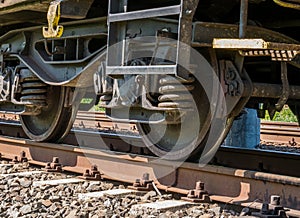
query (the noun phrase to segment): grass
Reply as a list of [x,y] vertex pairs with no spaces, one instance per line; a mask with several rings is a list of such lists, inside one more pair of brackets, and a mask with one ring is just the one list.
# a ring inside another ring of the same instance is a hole
[[89,104],[91,108],[92,107],[93,109],[93,111],[100,112],[104,112],[105,110],[105,108],[98,106],[100,105],[93,105],[95,106],[90,105],[93,104],[94,99],[92,98],[84,98],[80,101],[82,102],[80,103],[84,105],[85,103],[88,107]]
[[[284,107],[281,112],[276,112],[274,117],[272,121],[290,122],[297,122],[297,118],[290,109],[287,105],[285,106]],[[267,111],[266,114],[266,115],[264,119],[262,120],[269,120],[269,121],[271,120],[269,115]]]

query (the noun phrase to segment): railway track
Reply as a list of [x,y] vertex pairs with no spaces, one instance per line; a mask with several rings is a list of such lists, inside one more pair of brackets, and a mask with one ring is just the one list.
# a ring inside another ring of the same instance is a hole
[[[7,158],[12,159],[22,151],[26,153],[30,163],[44,166],[56,156],[60,158],[63,169],[72,172],[81,173],[93,165],[97,165],[104,179],[113,179],[119,181],[130,183],[134,183],[137,179],[141,178],[143,174],[148,173],[150,179],[154,181],[157,187],[161,190],[169,192],[174,192],[186,195],[195,188],[195,184],[200,181],[204,182],[206,191],[210,194],[210,199],[216,201],[228,203],[232,202],[246,207],[250,206],[258,209],[262,207],[262,202],[267,202],[272,194],[280,195],[282,198],[283,205],[291,209],[287,214],[299,216],[298,211],[299,188],[300,182],[299,178],[290,176],[285,176],[267,172],[268,170],[283,170],[290,166],[294,166],[294,169],[290,169],[293,173],[297,172],[295,162],[299,164],[299,156],[289,156],[288,160],[294,163],[288,163],[287,158],[281,155],[288,155],[277,153],[277,159],[273,153],[267,152],[268,156],[257,150],[256,156],[250,151],[239,149],[223,148],[218,153],[214,159],[215,165],[208,165],[200,168],[198,163],[182,163],[178,164],[178,168],[174,167],[174,162],[162,161],[154,157],[127,153],[107,149],[107,144],[114,146],[124,146],[125,148],[126,143],[116,137],[109,136],[102,145],[102,148],[93,148],[87,142],[79,147],[75,145],[65,144],[60,145],[47,143],[38,143],[28,140],[3,137],[0,138],[1,146],[1,153]],[[261,172],[249,169],[253,167],[263,167],[265,172]],[[134,140],[139,141],[138,137],[132,136],[128,136],[128,140]],[[259,157],[264,163],[255,161]],[[285,160],[283,165],[279,163],[279,160]],[[226,181],[226,185],[220,183],[220,181]],[[240,166],[236,168],[232,167],[235,164]],[[278,167],[269,163],[277,163]],[[239,158],[244,161],[238,163]],[[223,166],[216,165],[222,163],[223,161]],[[68,141],[73,137],[70,135]],[[248,168],[243,168],[246,164]],[[88,133],[83,131],[81,134]]]
[[[298,201],[299,197],[300,175],[297,167],[300,159],[299,155],[280,152],[242,149],[224,147],[219,150],[210,165],[201,168],[198,163],[178,163],[176,168],[173,162],[162,161],[149,155],[139,136],[125,134],[121,138],[115,129],[106,127],[106,131],[102,131],[101,128],[91,130],[93,123],[101,122],[101,114],[97,117],[89,120],[91,125],[90,129],[82,126],[73,129],[62,144],[38,143],[25,139],[25,135],[17,121],[12,118],[13,122],[1,122],[0,127],[1,133],[7,137],[0,137],[1,146],[0,151],[6,158],[12,159],[22,151],[26,153],[31,163],[43,166],[54,157],[59,157],[64,169],[72,172],[81,173],[93,165],[98,166],[103,178],[116,180],[129,183],[133,183],[147,173],[159,189],[169,192],[175,192],[186,195],[193,189],[198,181],[204,182],[206,191],[210,194],[210,199],[226,203],[231,202],[244,206],[250,206],[257,209],[261,208],[263,202],[267,202],[272,194],[281,196],[284,207],[290,208],[289,215],[300,215],[297,210],[300,210]],[[79,123],[85,118],[79,114],[78,119]],[[221,185],[219,181],[228,181]],[[24,139],[15,139],[23,136]],[[102,142],[98,140],[101,135]]]
[[[92,112],[88,115],[83,115],[79,114],[74,126],[69,135],[64,139],[63,143],[73,146],[88,147],[88,148],[101,149],[112,151],[127,152],[137,155],[152,155],[144,145],[140,137],[136,131],[132,131],[134,128],[134,124],[128,125],[123,128],[114,128],[115,124],[108,120],[103,113],[96,113]],[[265,148],[253,150],[251,149],[244,149],[233,147],[221,147],[212,161],[213,164],[237,168],[260,171],[277,174],[300,177],[300,173],[297,167],[300,159],[298,153],[292,154],[280,150],[278,151],[272,149],[269,150]],[[0,122],[0,133],[7,136],[21,138],[27,138],[21,127],[14,117],[10,118],[6,117],[6,121]],[[87,122],[85,120],[87,116],[89,118]],[[117,123],[116,126],[121,126],[121,124]],[[83,125],[78,125],[83,122]],[[101,124],[97,125],[99,121]]]
[[[20,151],[24,151],[31,164],[43,166],[53,158],[53,156],[58,156],[63,166],[62,169],[67,171],[79,173],[84,172],[93,165],[97,165],[103,179],[111,179],[132,184],[142,181],[135,187],[146,188],[149,181],[154,182],[156,187],[163,191],[170,193],[175,192],[186,196],[191,191],[205,193],[204,190],[193,190],[197,182],[202,181],[205,185],[204,189],[208,192],[210,200],[227,203],[235,203],[244,207],[250,207],[258,209],[262,207],[262,202],[267,202],[271,194],[277,194],[281,196],[283,205],[291,209],[286,213],[291,216],[300,216],[298,199],[300,182],[299,178],[246,170],[213,165],[209,165],[202,167],[195,163],[182,163],[176,170],[174,167],[174,162],[161,161],[154,157],[132,155],[127,153],[106,151],[67,145],[37,143],[27,140],[15,139],[0,137],[1,151],[5,158],[12,159],[20,153]],[[145,179],[145,174],[148,174],[149,179]],[[199,200],[196,197],[191,199]],[[227,181],[222,183],[219,181]]]
[[133,123],[123,122],[117,121],[119,122],[114,122],[106,116],[104,112],[95,112],[83,111],[79,111],[77,114],[76,120],[74,124],[74,127],[85,128],[96,128],[104,130],[108,130],[127,131],[131,131],[135,133],[137,133],[136,125]]
[[[104,112],[99,112],[79,111],[76,120],[74,124],[74,128],[81,129],[97,129],[99,130],[131,132],[137,136],[138,132],[135,123],[119,122],[121,121],[115,122],[111,121],[105,114]],[[297,123],[291,122],[283,122],[265,121],[261,121],[261,140],[264,142],[280,143],[288,145],[297,146],[297,142],[300,142],[300,128]],[[18,121],[18,117],[14,115],[0,114],[0,119],[12,121]]]
[[261,140],[268,142],[281,143],[289,145],[296,146],[300,140],[300,128],[298,125],[298,123],[280,122],[266,121],[262,121],[261,124]]
[[[300,128],[298,124],[299,123],[289,122],[261,121],[261,140],[265,142],[280,143],[287,145],[296,146],[296,148],[299,141],[300,143]],[[77,115],[77,120],[76,118],[75,126],[80,128],[84,127],[85,128],[94,128],[96,127],[109,130],[130,131],[137,133],[137,129],[134,123],[119,122],[117,123],[112,122],[109,118],[107,118],[104,112],[91,112],[79,111]]]
[[[260,135],[262,142],[273,143],[273,145],[280,144],[290,146],[294,146],[296,149],[299,141],[300,144],[300,128],[298,123],[288,122],[261,121],[261,131]],[[104,112],[88,112],[78,111],[77,118],[75,122],[75,127],[83,128],[94,128],[96,127],[103,130],[103,129],[121,131],[125,131],[132,132],[138,134],[137,129],[134,123],[129,124],[125,122],[120,122],[116,123],[112,122],[109,118],[106,117]]]

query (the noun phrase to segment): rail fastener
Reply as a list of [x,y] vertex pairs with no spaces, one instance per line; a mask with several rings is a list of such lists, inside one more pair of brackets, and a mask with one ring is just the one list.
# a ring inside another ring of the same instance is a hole
[[210,203],[211,201],[210,196],[209,198],[208,192],[204,189],[205,184],[204,182],[198,181],[196,184],[195,189],[189,191],[187,195],[187,197],[181,197],[181,199],[187,201],[195,203]]
[[59,163],[59,158],[57,157],[53,157],[53,159],[51,163],[49,162],[47,163],[45,168],[43,169],[47,172],[61,172],[62,170],[62,164]]
[[25,163],[28,162],[28,158],[26,157],[26,153],[25,151],[21,151],[19,156],[14,156],[13,160],[12,161],[13,164],[21,163]]
[[81,179],[89,180],[98,181],[102,179],[101,174],[99,171],[97,166],[92,164],[91,169],[86,169],[82,176],[79,176],[80,180]]
[[132,189],[138,191],[150,191],[154,189],[153,186],[153,180],[150,180],[149,177],[149,173],[144,173],[141,179],[136,179],[132,186],[128,186],[129,189]]
[[270,198],[270,203],[264,203],[263,202],[262,207],[260,212],[252,212],[251,216],[252,215],[257,217],[266,218],[283,218],[287,217],[287,215],[285,209],[280,204],[280,196],[276,195],[271,195]]

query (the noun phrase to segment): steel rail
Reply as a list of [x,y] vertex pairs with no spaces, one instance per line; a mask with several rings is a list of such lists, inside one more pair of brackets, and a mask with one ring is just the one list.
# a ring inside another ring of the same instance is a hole
[[90,148],[67,145],[61,145],[46,143],[39,143],[24,139],[17,139],[5,137],[0,137],[0,152],[7,158],[12,158],[17,155],[22,151],[26,152],[28,158],[32,164],[44,165],[52,160],[54,155],[60,158],[64,170],[81,173],[88,169],[93,165],[97,165],[102,174],[102,178],[132,183],[144,173],[148,173],[158,188],[170,192],[175,192],[183,194],[187,194],[189,190],[193,189],[197,181],[201,181],[205,183],[205,188],[209,193],[212,200],[229,203],[233,203],[247,207],[257,208],[261,208],[261,202],[265,202],[269,200],[270,195],[275,194],[280,195],[282,199],[282,205],[289,208],[288,215],[299,216],[300,204],[299,203],[300,178],[272,174],[248,170],[238,169],[220,166],[208,165],[201,167],[196,163],[182,163],[165,161],[154,157],[134,155],[126,153],[100,150]]
[[[300,128],[297,123],[293,122],[283,122],[265,121],[261,121],[261,140],[268,142],[281,143],[289,144],[289,142],[300,142]],[[79,111],[77,114],[77,118],[75,122],[75,127],[94,128],[99,128],[115,130],[116,129],[121,129],[130,131],[131,130],[136,130],[134,123],[114,122],[107,117],[104,112]],[[17,119],[15,115],[4,114],[0,114],[0,118],[17,121]]]
[[[291,122],[283,122],[265,121],[261,121],[261,140],[268,142],[281,143],[289,144],[289,142],[299,142],[300,144],[300,128],[298,124],[299,123]],[[112,126],[113,129],[115,125],[120,125],[122,128],[122,123],[117,122],[119,123],[118,124],[114,123],[108,118],[104,115],[106,114],[102,112],[85,112],[79,111],[78,115],[77,116],[77,122],[81,121],[84,122],[84,121],[89,122],[99,122],[100,127],[101,126],[106,127]],[[131,130],[133,128],[134,124],[134,123],[130,123]]]
[[[300,160],[300,154],[276,151],[273,150],[249,149],[234,147],[220,147],[211,162],[211,163],[224,166],[265,172],[290,176],[300,177],[300,172],[298,168]],[[126,152],[136,155],[143,154],[152,155],[142,142],[141,137],[134,135],[121,135],[117,132],[109,131],[103,132],[103,131],[72,129],[69,135],[64,140],[62,143],[70,145],[98,149]],[[14,138],[27,138],[19,123],[0,122],[0,134]]]
[[[287,153],[224,147],[219,150],[211,163],[222,165],[222,168],[215,165],[208,165],[203,168],[194,163],[184,163],[178,168],[174,167],[174,162],[159,161],[154,157],[142,156],[137,153],[129,153],[135,150],[138,152],[144,147],[139,137],[126,135],[122,136],[125,141],[121,140],[119,135],[111,132],[101,132],[93,131],[73,130],[66,139],[64,144],[56,144],[38,143],[25,139],[17,139],[13,137],[25,137],[20,125],[14,121],[13,123],[5,122],[0,123],[0,132],[4,135],[14,136],[11,138],[5,137],[0,137],[0,152],[7,158],[12,158],[23,150],[27,153],[31,163],[43,165],[47,162],[50,162],[55,155],[61,158],[65,170],[81,173],[91,165],[96,164],[103,174],[103,178],[116,179],[120,181],[133,182],[145,172],[150,173],[151,177],[160,189],[185,194],[195,185],[197,179],[206,183],[206,189],[210,192],[212,199],[224,202],[234,202],[246,206],[250,204],[255,207],[260,207],[260,204],[251,202],[259,199],[263,202],[268,200],[269,195],[274,194],[282,196],[283,200],[283,205],[293,209],[300,210],[299,197],[300,172],[297,167],[299,163],[300,156],[295,154],[287,154]],[[160,179],[161,175],[168,171],[172,172]],[[226,181],[226,186],[222,183],[220,186],[220,181]],[[137,148],[132,149],[132,144],[137,145]],[[82,139],[82,141],[78,143],[78,139]],[[292,211],[293,215],[298,211]],[[119,150],[117,152],[110,150]],[[121,152],[123,147],[124,153]],[[125,170],[126,175],[123,175]],[[101,140],[99,140],[101,134]]]
[[300,144],[300,128],[298,124],[299,123],[290,122],[292,123],[286,122],[280,122],[266,121],[262,121],[261,124],[261,133],[260,131],[261,140],[268,142],[281,143],[289,144],[294,141],[294,146],[298,141]]

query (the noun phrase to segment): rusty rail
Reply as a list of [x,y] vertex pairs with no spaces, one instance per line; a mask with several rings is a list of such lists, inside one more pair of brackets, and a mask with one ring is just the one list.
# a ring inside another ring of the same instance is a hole
[[[246,149],[234,147],[235,148],[225,147],[221,147],[211,162],[217,165],[221,165],[229,167],[246,169],[290,176],[300,177],[300,172],[298,168],[300,160],[300,155],[296,153],[292,154],[287,152],[273,151],[275,150]],[[144,154],[152,155],[145,146],[138,135],[121,135],[121,139],[119,133],[111,131],[91,131],[87,130],[73,129],[63,142],[65,144],[76,146],[80,145],[88,148],[101,149],[113,151],[118,151],[131,153],[135,155]],[[0,134],[10,137],[17,138],[27,138],[19,123],[0,122]]]
[[143,174],[148,172],[150,179],[154,181],[158,188],[171,192],[177,192],[183,194],[187,194],[189,189],[193,189],[197,181],[201,181],[205,183],[205,188],[208,192],[212,200],[229,203],[233,203],[248,207],[261,208],[261,203],[269,200],[270,195],[275,194],[281,196],[283,206],[290,208],[289,214],[295,216],[299,216],[300,204],[299,198],[300,182],[300,178],[272,174],[260,172],[213,165],[208,165],[201,167],[196,163],[181,163],[164,161],[154,157],[133,155],[127,153],[107,151],[68,145],[61,145],[46,143],[38,143],[23,139],[15,139],[4,137],[0,137],[0,150],[4,157],[11,159],[22,151],[26,153],[28,158],[32,164],[45,165],[45,163],[51,161],[54,156],[59,157],[64,170],[81,173],[88,169],[93,165],[97,165],[102,174],[102,178],[115,180],[132,183]]
[[[297,123],[293,122],[283,122],[265,121],[261,121],[261,133],[260,131],[261,140],[267,142],[279,143],[283,143],[287,145],[295,145],[300,144],[300,128]],[[111,130],[121,130],[132,131],[137,133],[137,129],[135,123],[119,122],[113,122],[106,116],[104,112],[98,112],[78,111],[76,120],[73,127],[86,128],[97,128]],[[18,121],[18,117],[14,115],[0,113],[0,119],[5,119],[9,121]]]
[[295,145],[300,142],[300,128],[297,123],[291,122],[280,122],[266,121],[262,121],[261,124],[261,131],[260,136],[261,134],[261,140],[268,142],[280,143],[289,144],[293,143],[293,145]]
[[[260,150],[250,150],[224,147],[219,150],[212,162],[214,164],[201,167],[196,163],[184,162],[186,163],[169,162],[157,159],[156,157],[141,155],[132,152],[144,148],[140,138],[135,136],[124,136],[122,141],[117,134],[73,130],[62,144],[39,143],[24,139],[17,139],[14,137],[25,137],[19,124],[15,123],[0,123],[0,130],[3,135],[8,135],[11,137],[0,137],[0,152],[6,158],[12,159],[22,151],[25,151],[30,162],[34,164],[44,165],[55,157],[59,157],[63,165],[65,170],[81,173],[88,169],[93,165],[97,165],[104,178],[132,183],[144,173],[149,173],[151,179],[153,179],[158,187],[166,191],[174,192],[185,194],[190,190],[194,188],[196,182],[200,180],[205,183],[205,187],[213,200],[229,203],[234,203],[257,208],[261,206],[260,203],[269,200],[270,195],[278,195],[282,197],[283,206],[293,209],[288,213],[295,214],[299,213],[293,210],[300,210],[300,184],[298,167],[300,159],[300,155],[291,154],[276,152],[264,152]],[[132,144],[140,144],[137,148],[132,148]],[[98,141],[100,133],[102,141]],[[78,142],[78,138],[85,140]],[[124,152],[121,152],[123,147]]]

